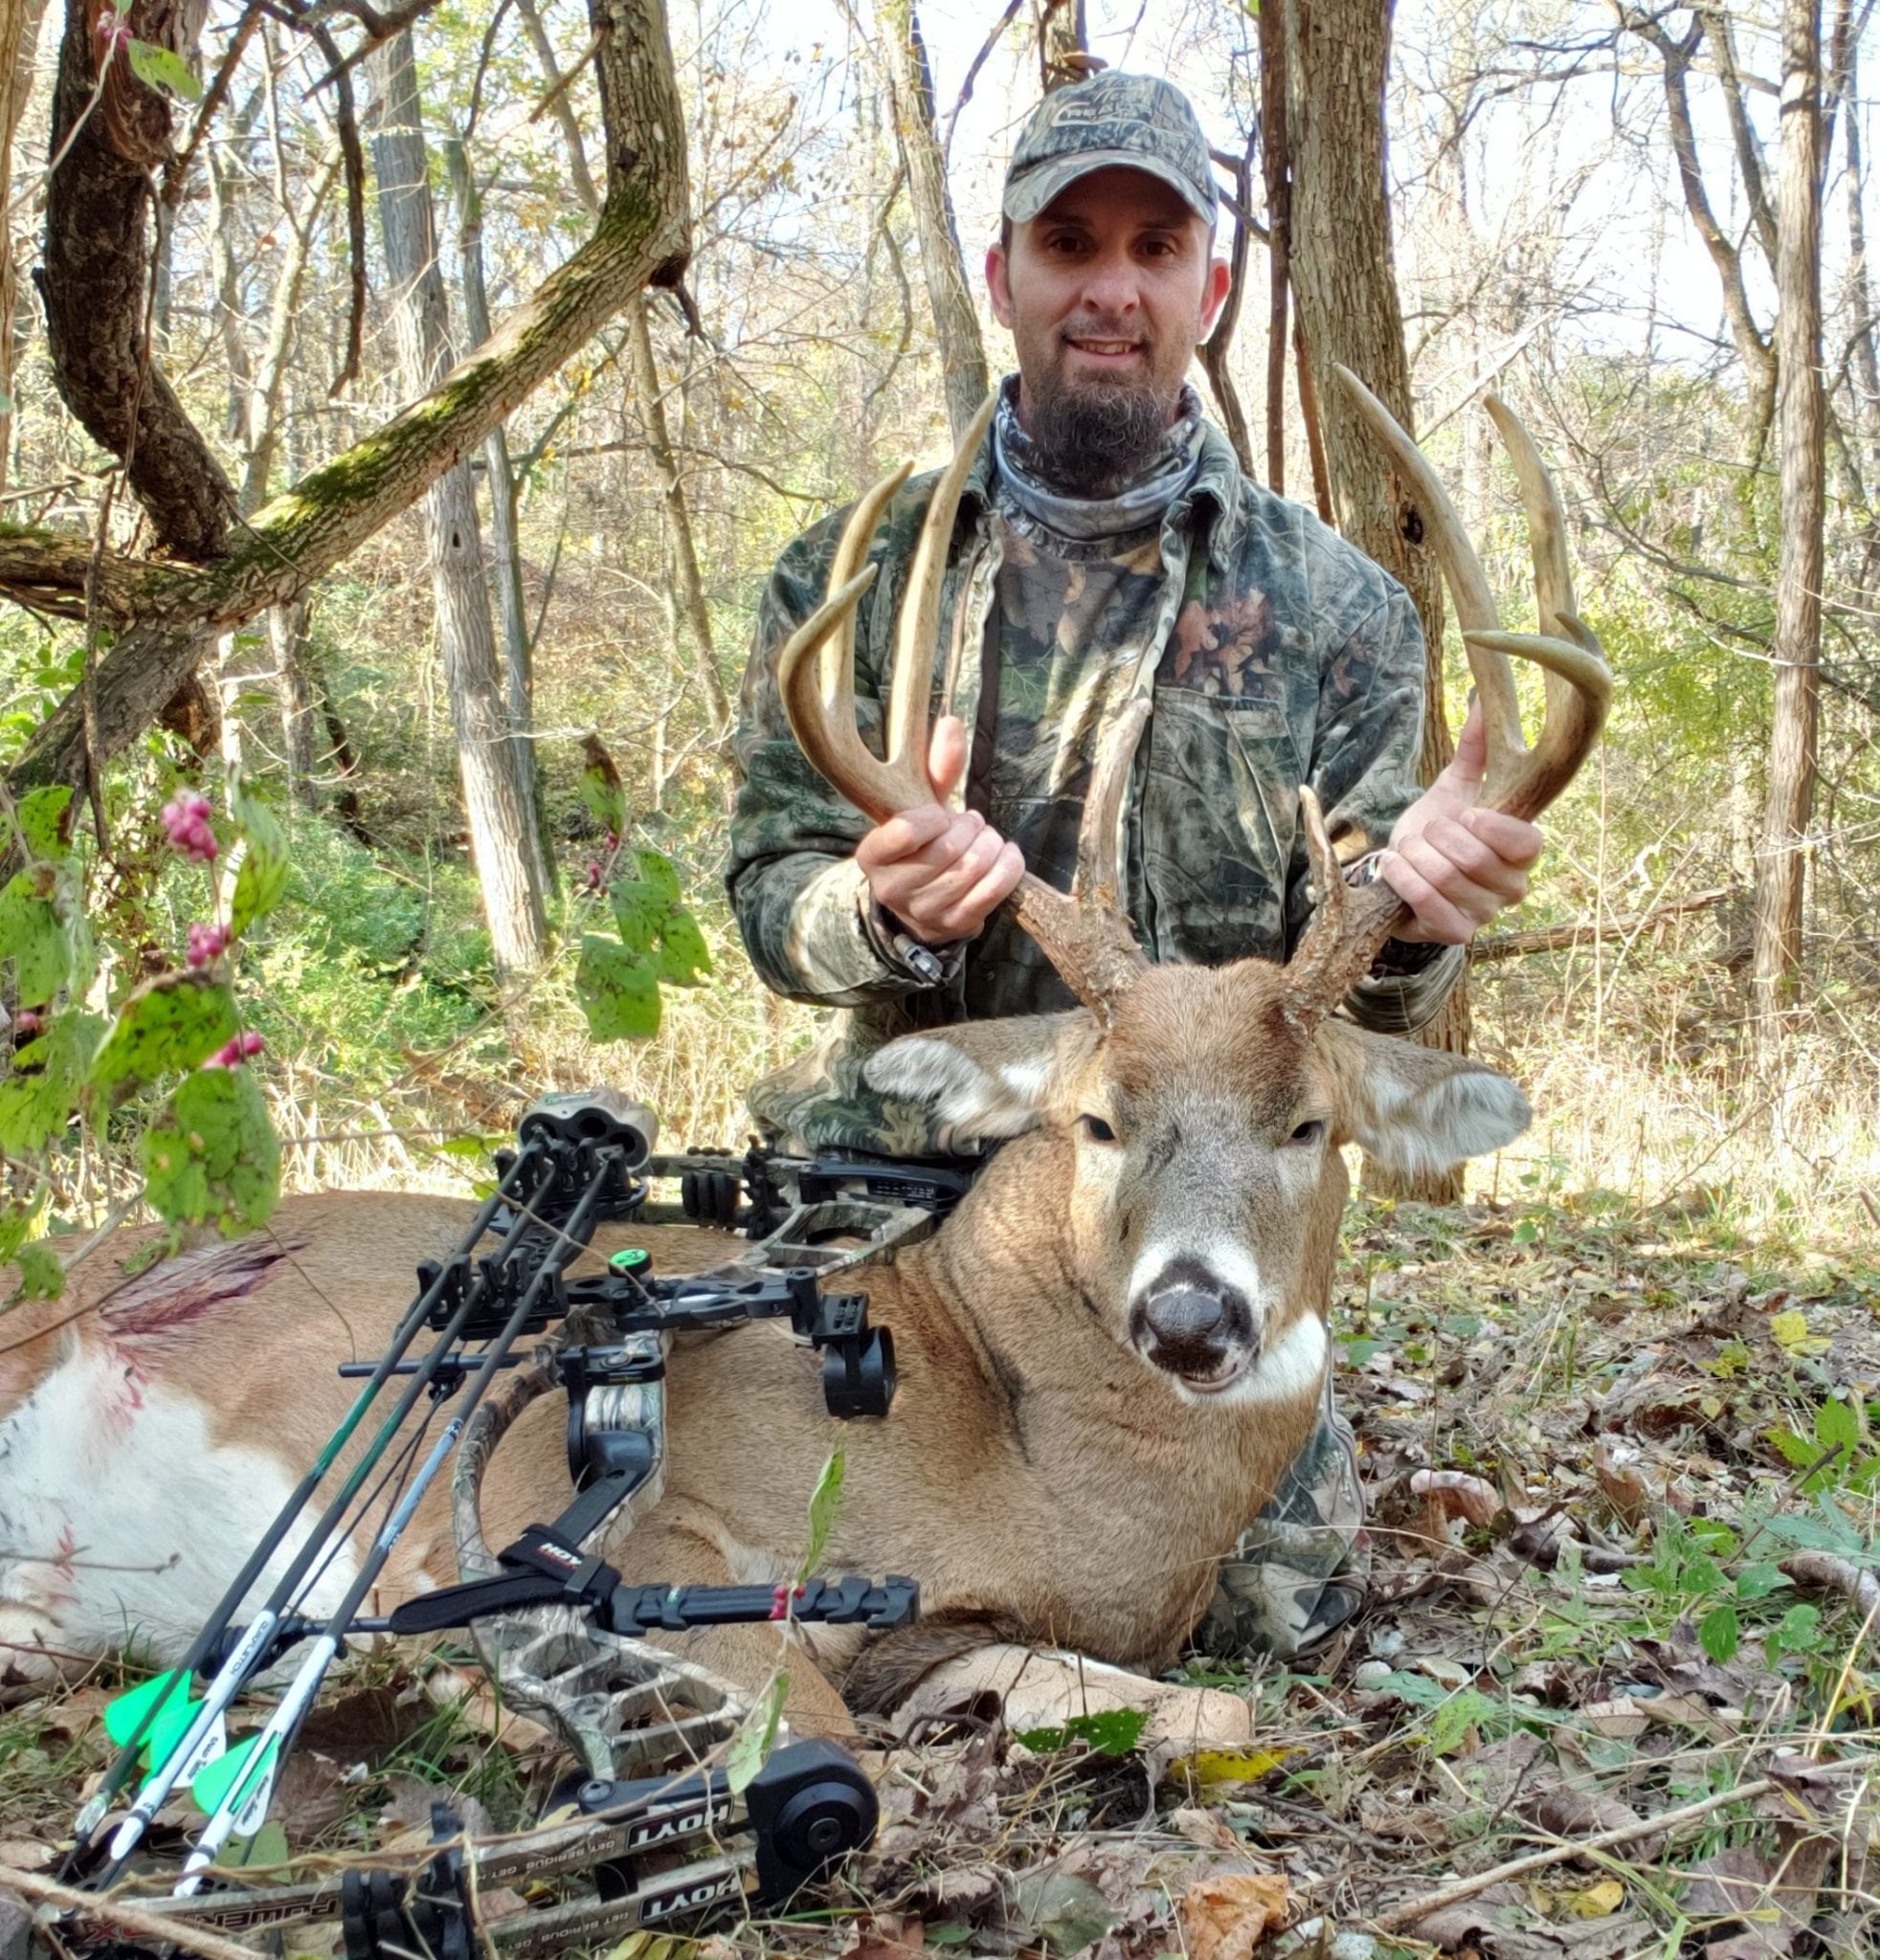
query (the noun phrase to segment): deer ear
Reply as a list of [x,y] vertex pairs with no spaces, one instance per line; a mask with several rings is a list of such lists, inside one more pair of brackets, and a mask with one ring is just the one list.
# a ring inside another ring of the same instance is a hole
[[871,1056],[862,1069],[867,1083],[884,1093],[928,1106],[937,1149],[974,1140],[1002,1139],[1019,1134],[1039,1124],[1066,1067],[1085,1058],[1098,1037],[1094,1020],[1085,1009],[1059,1013],[994,1019],[941,1028],[894,1039]]
[[1323,1024],[1318,1038],[1335,1078],[1336,1128],[1341,1138],[1354,1141],[1387,1169],[1413,1175],[1444,1170],[1466,1159],[1497,1150],[1526,1131],[1533,1113],[1526,1098],[1509,1079],[1476,1061],[1333,1020]]

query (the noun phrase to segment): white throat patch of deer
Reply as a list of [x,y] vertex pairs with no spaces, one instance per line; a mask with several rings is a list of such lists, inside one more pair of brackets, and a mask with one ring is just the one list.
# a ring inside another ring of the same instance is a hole
[[[941,1139],[1005,1140],[938,1235],[860,1280],[896,1344],[901,1386],[888,1418],[848,1426],[845,1495],[824,1552],[827,1568],[917,1576],[928,1622],[861,1650],[850,1635],[792,1657],[789,1718],[797,1728],[835,1730],[918,1684],[928,1706],[957,1668],[981,1692],[987,1650],[1012,1640],[1152,1671],[1173,1662],[1213,1592],[1214,1566],[1270,1496],[1315,1423],[1329,1350],[1326,1318],[1347,1178],[1339,1146],[1355,1142],[1386,1163],[1421,1169],[1500,1148],[1527,1124],[1520,1091],[1480,1063],[1358,1030],[1334,1012],[1402,914],[1387,885],[1345,888],[1309,788],[1301,792],[1320,910],[1291,962],[1152,968],[1122,911],[1117,839],[1146,702],[1119,716],[1092,765],[1072,892],[1025,878],[1014,906],[1083,1005],[1065,1013],[936,1029],[887,1044],[868,1064],[871,1082],[928,1109]],[[175,1325],[138,1365],[168,1396],[199,1403],[202,1434],[300,1476],[348,1402],[334,1363],[377,1350],[409,1303],[409,1274],[460,1235],[471,1208],[426,1198],[357,1194],[289,1200],[273,1233],[298,1246],[246,1290]],[[832,1439],[817,1358],[770,1325],[674,1351],[668,1380],[668,1467],[663,1501],[610,1556],[629,1579],[695,1585],[794,1570],[806,1538],[805,1508]],[[1535,543],[1542,618],[1535,635],[1503,634],[1466,541],[1407,437],[1384,434],[1442,555],[1490,723],[1489,802],[1532,817],[1566,786],[1596,737],[1610,686],[1596,642],[1575,616],[1557,511],[1539,463],[1495,405],[1516,457]],[[876,821],[930,799],[923,764],[942,569],[982,420],[934,492],[901,617],[884,759],[860,742],[853,695],[854,617],[874,526],[898,478],[862,501],[833,566],[829,598],[780,655],[780,684],[804,752],[844,795]],[[53,1388],[108,1380],[109,1321],[87,1307],[118,1281],[124,1244],[112,1243],[81,1268],[71,1299],[12,1316],[0,1364],[0,1474]],[[94,1653],[112,1618],[110,1571],[74,1566],[54,1589],[34,1574],[30,1629],[0,1615],[0,1660],[42,1671]],[[558,1411],[540,1403],[508,1433],[484,1480],[488,1538],[498,1544],[568,1499]],[[379,1606],[449,1578],[444,1492],[428,1497],[387,1575]],[[786,1631],[746,1626],[674,1637],[670,1643],[751,1689],[768,1679]],[[1195,1741],[1245,1732],[1242,1704],[1141,1682],[1143,1705]],[[1522,746],[1506,655],[1532,656],[1550,670],[1548,721],[1533,751]],[[668,1273],[720,1262],[735,1246],[708,1233],[634,1233]],[[1050,1656],[1026,1667],[1021,1726],[1052,1704]],[[12,1548],[0,1550],[0,1599],[24,1600]]]

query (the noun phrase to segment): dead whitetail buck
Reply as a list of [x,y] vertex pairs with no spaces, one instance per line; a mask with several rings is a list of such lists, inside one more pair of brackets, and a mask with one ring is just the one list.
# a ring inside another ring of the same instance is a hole
[[[1354,1141],[1393,1166],[1441,1167],[1509,1143],[1529,1120],[1520,1092],[1482,1064],[1355,1029],[1333,1013],[1403,912],[1387,885],[1346,889],[1310,791],[1301,797],[1320,908],[1288,966],[1250,958],[1215,970],[1149,965],[1118,905],[1117,823],[1147,708],[1121,717],[1093,769],[1071,896],[1027,877],[1015,899],[1019,918],[1085,1005],[1059,1014],[943,1029],[890,1042],[868,1068],[880,1090],[925,1102],[954,1138],[1007,1139],[938,1236],[862,1276],[898,1349],[901,1388],[888,1420],[848,1428],[846,1491],[824,1559],[828,1569],[918,1575],[925,1621],[864,1648],[855,1630],[802,1629],[787,1710],[798,1728],[841,1727],[851,1710],[935,1706],[1023,1675],[1028,1720],[1116,1696],[1152,1707],[1170,1739],[1242,1733],[1242,1704],[1085,1665],[1079,1655],[1150,1673],[1170,1665],[1205,1606],[1216,1562],[1263,1505],[1314,1425],[1328,1361],[1327,1306],[1347,1178],[1338,1146]],[[178,1648],[346,1406],[334,1362],[379,1349],[405,1301],[405,1275],[459,1233],[469,1207],[422,1197],[335,1195],[288,1201],[267,1236],[188,1253],[126,1282],[116,1247],[80,1269],[97,1309],[82,1295],[6,1323],[0,1390],[0,1651],[29,1668],[84,1659],[130,1636],[160,1656]],[[816,1362],[770,1324],[672,1356],[666,1497],[613,1556],[629,1575],[683,1583],[775,1581],[793,1573],[805,1539],[805,1504],[832,1441]],[[1518,470],[1533,534],[1541,612],[1537,635],[1502,634],[1479,566],[1434,476],[1368,395],[1367,413],[1426,513],[1489,719],[1488,803],[1532,818],[1564,789],[1598,735],[1611,683],[1595,640],[1576,617],[1557,504],[1525,432],[1491,403]],[[859,740],[853,695],[854,621],[871,533],[901,475],[861,500],[840,541],[825,603],[782,653],[782,688],[803,749],[832,783],[875,821],[931,800],[923,764],[943,560],[982,419],[933,492],[900,622],[884,761]],[[499,1543],[567,1494],[558,1412],[544,1401],[503,1442],[483,1483],[490,1542]],[[399,1596],[456,1577],[441,1494],[401,1543],[386,1589]],[[761,1626],[683,1637],[696,1659],[752,1689],[773,1671],[778,1632]],[[1522,745],[1508,653],[1549,670],[1546,725],[1533,751]],[[668,1272],[724,1258],[725,1241],[679,1229],[654,1247]]]

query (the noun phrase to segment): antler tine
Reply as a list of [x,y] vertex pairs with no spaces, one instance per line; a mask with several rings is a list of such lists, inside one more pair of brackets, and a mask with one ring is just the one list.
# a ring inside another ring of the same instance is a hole
[[1370,967],[1377,947],[1387,938],[1407,909],[1393,888],[1379,880],[1354,889],[1347,885],[1315,792],[1309,785],[1298,791],[1316,905],[1309,928],[1286,969],[1285,1010],[1293,1023],[1309,1028],[1331,1012]]
[[1523,423],[1504,402],[1490,393],[1485,401],[1513,464],[1528,518],[1538,606],[1538,634],[1532,635],[1486,634],[1477,636],[1485,651],[1527,657],[1546,669],[1546,707],[1542,729],[1532,752],[1508,758],[1505,780],[1497,781],[1492,768],[1484,794],[1497,808],[1527,818],[1547,808],[1567,786],[1598,738],[1610,704],[1612,679],[1599,641],[1577,613],[1563,513],[1553,479]]
[[1121,900],[1120,850],[1121,817],[1134,757],[1153,707],[1147,696],[1130,700],[1105,732],[1092,766],[1080,822],[1076,870],[1068,896],[1027,872],[1012,901],[1019,921],[1073,991],[1106,1024],[1115,1004],[1150,963],[1136,941]]
[[1429,539],[1447,583],[1486,720],[1491,768],[1497,754],[1524,749],[1514,679],[1507,660],[1489,654],[1479,657],[1470,634],[1500,631],[1500,616],[1480,562],[1445,490],[1427,460],[1390,412],[1351,370],[1341,366],[1335,369],[1364,420],[1414,491],[1424,519]]
[[1092,768],[1081,818],[1073,895],[1088,903],[1117,908],[1121,902],[1120,850],[1122,807],[1128,791],[1134,758],[1153,707],[1147,696],[1133,698],[1119,713],[1102,738]]
[[939,632],[939,611],[948,552],[961,496],[996,407],[996,390],[987,396],[960,439],[955,454],[938,480],[927,510],[898,619],[893,678],[886,717],[885,752],[891,765],[906,765],[925,782],[930,690]]
[[[1540,615],[1537,635],[1503,632],[1486,576],[1459,518],[1434,471],[1399,425],[1354,375],[1341,366],[1336,371],[1359,412],[1415,493],[1451,596],[1484,713],[1488,755],[1481,801],[1488,807],[1532,820],[1569,784],[1597,739],[1610,702],[1611,677],[1597,639],[1576,614],[1560,506],[1550,477],[1525,429],[1502,402],[1490,396],[1488,405],[1513,460],[1529,518]],[[1288,1013],[1309,1023],[1331,1011],[1408,911],[1381,880],[1346,893],[1313,792],[1301,789],[1304,821],[1321,905],[1291,965]],[[1510,655],[1528,658],[1547,670],[1547,707],[1541,736],[1531,751],[1524,742]]]

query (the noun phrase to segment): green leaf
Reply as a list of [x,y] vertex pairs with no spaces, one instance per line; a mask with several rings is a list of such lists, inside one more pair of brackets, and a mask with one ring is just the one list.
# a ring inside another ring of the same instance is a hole
[[1815,1426],[1817,1440],[1823,1450],[1840,1447],[1851,1455],[1856,1449],[1862,1437],[1859,1420],[1852,1405],[1838,1397],[1832,1397],[1823,1403],[1817,1414]]
[[239,940],[256,922],[278,906],[285,891],[290,866],[285,834],[274,813],[237,777],[229,788],[229,810],[235,828],[245,840],[244,854],[236,877],[230,917],[231,936]]
[[657,886],[642,880],[621,880],[610,886],[609,896],[621,943],[637,957],[648,954],[662,930],[671,908],[667,898]]
[[174,1093],[168,1111],[146,1130],[142,1145],[148,1202],[170,1225],[213,1219],[225,1236],[235,1236],[265,1222],[280,1198],[280,1149],[261,1091],[251,1068],[200,1069],[187,1078]]
[[623,835],[627,827],[625,791],[615,765],[596,735],[591,734],[583,738],[585,765],[579,787],[583,804],[597,823],[616,835]]
[[1148,1721],[1146,1710],[1119,1709],[1071,1717],[1060,1727],[1046,1727],[1019,1733],[1018,1740],[1034,1751],[1046,1752],[1065,1748],[1071,1742],[1082,1741],[1095,1753],[1111,1756],[1127,1755],[1136,1748]]
[[203,95],[203,84],[182,58],[169,50],[136,39],[126,42],[125,51],[132,71],[146,86],[188,100],[199,100]]
[[18,998],[23,1006],[36,1007],[51,1000],[66,979],[70,969],[70,947],[57,910],[45,894],[52,882],[51,872],[31,870],[17,874],[0,892],[0,957],[13,957],[17,963]]
[[679,875],[671,860],[659,852],[641,848],[635,854],[640,879],[661,893],[667,906],[678,906],[682,896]]
[[44,1034],[14,1052],[12,1074],[0,1083],[0,1149],[13,1157],[34,1156],[65,1128],[78,1104],[87,1070],[103,1028],[99,1016],[69,1008],[53,1018]]
[[726,1779],[732,1795],[741,1794],[767,1762],[773,1747],[788,1689],[788,1675],[779,1674],[773,1677],[764,1697],[750,1708],[730,1745],[726,1761]]
[[19,1279],[18,1297],[28,1300],[42,1298],[49,1300],[57,1299],[64,1291],[65,1276],[56,1254],[45,1239],[26,1243],[17,1252],[15,1263]]
[[596,1041],[645,1038],[658,1033],[660,1006],[656,975],[651,966],[617,941],[585,933],[575,978],[575,993],[588,1020],[591,1036]]
[[1438,1756],[1449,1755],[1463,1745],[1472,1733],[1498,1712],[1498,1704],[1475,1688],[1463,1688],[1438,1705],[1432,1713],[1428,1726],[1428,1737],[1431,1749]]
[[10,1206],[0,1212],[0,1264],[13,1261],[34,1229],[43,1211],[47,1192],[43,1184],[28,1203]]
[[1752,1601],[1762,1598],[1792,1584],[1777,1564],[1765,1563],[1749,1566],[1737,1577],[1735,1591],[1739,1600]]
[[251,1837],[234,1841],[215,1860],[220,1867],[263,1867],[287,1865],[291,1856],[284,1826],[279,1820],[268,1820]]
[[808,1504],[810,1534],[805,1553],[797,1573],[799,1583],[816,1570],[821,1558],[840,1503],[845,1472],[845,1460],[843,1447],[839,1444],[824,1461]]
[[1705,1615],[1698,1628],[1698,1637],[1703,1650],[1714,1661],[1720,1664],[1728,1662],[1735,1656],[1740,1640],[1740,1621],[1735,1606],[1719,1605]]
[[61,835],[62,819],[74,794],[70,785],[48,785],[29,792],[15,808],[15,821],[28,856],[40,859],[59,860],[70,855],[71,846]]
[[710,955],[702,931],[690,912],[680,906],[668,911],[660,928],[660,947],[654,962],[658,977],[662,984],[685,987],[694,986],[713,969]]
[[228,985],[200,970],[162,973],[135,990],[126,999],[90,1071],[91,1086],[114,1091],[120,1083],[146,1083],[173,1071],[192,1069],[228,1042],[238,1030],[233,994]]
[[1768,1665],[1774,1668],[1785,1654],[1805,1654],[1813,1650],[1819,1639],[1820,1608],[1805,1604],[1792,1607],[1778,1626],[1769,1633],[1765,1641],[1765,1659]]

